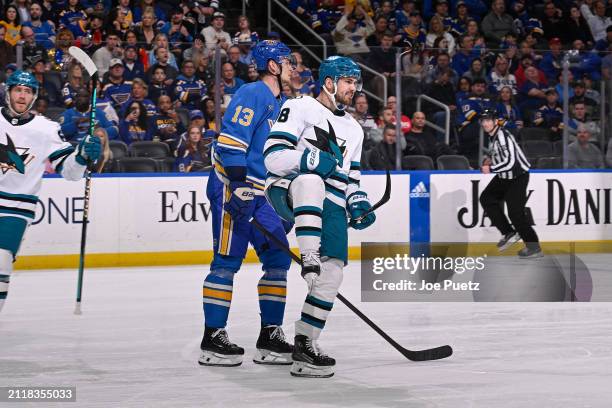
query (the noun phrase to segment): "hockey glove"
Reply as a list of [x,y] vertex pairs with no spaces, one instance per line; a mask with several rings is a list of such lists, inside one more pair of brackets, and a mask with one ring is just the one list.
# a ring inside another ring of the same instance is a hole
[[310,149],[306,148],[303,154],[300,163],[300,171],[303,173],[311,173],[318,174],[321,178],[326,179],[336,170],[337,162],[333,155],[317,148]]
[[347,202],[350,215],[350,220],[349,225],[355,229],[360,230],[367,228],[375,222],[376,218],[375,214],[371,212],[358,223],[356,219],[371,209],[371,203],[370,205],[366,192],[358,191],[349,196]]
[[224,202],[224,210],[229,213],[232,219],[236,221],[247,221],[252,217],[255,207],[254,195],[253,188],[245,182],[239,181],[231,181],[229,187],[232,193],[228,201]]
[[101,154],[101,141],[99,137],[95,136],[87,136],[80,142],[77,148],[77,152],[76,159],[77,163],[81,165],[87,165],[88,162],[94,162],[98,160]]

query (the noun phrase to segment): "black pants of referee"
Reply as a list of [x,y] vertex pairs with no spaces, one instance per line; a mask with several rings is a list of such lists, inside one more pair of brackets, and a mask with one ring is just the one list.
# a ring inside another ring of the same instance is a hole
[[[528,248],[535,248],[539,247],[539,239],[528,218],[525,209],[527,198],[527,189],[529,181],[529,173],[527,172],[513,179],[503,179],[497,176],[489,183],[480,196],[480,202],[485,212],[491,220],[493,225],[504,235],[516,231]],[[507,206],[510,223],[504,213],[504,202]]]

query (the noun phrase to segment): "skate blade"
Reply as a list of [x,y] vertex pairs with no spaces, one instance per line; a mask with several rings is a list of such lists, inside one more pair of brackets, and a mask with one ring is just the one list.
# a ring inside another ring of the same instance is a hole
[[292,357],[292,353],[281,353],[275,352],[268,350],[258,348],[253,358],[253,362],[257,364],[268,365],[291,365],[293,362]]
[[498,247],[499,252],[503,252],[507,250],[511,247],[521,239],[519,235],[517,233],[516,235],[503,245],[500,247]]
[[298,377],[311,378],[328,378],[334,376],[333,366],[318,367],[304,362],[294,361],[290,372],[292,376]]
[[238,366],[242,364],[243,355],[225,355],[208,351],[203,351],[198,361],[199,365],[206,366],[218,366],[231,367]]

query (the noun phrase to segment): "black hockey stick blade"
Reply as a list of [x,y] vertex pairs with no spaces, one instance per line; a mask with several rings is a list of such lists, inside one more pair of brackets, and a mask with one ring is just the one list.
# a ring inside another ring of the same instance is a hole
[[391,178],[390,171],[386,168],[386,181],[385,190],[380,200],[376,203],[366,212],[357,218],[355,221],[358,222],[362,221],[367,215],[373,212],[383,205],[389,201],[391,194]]
[[[441,359],[451,356],[453,352],[452,348],[447,345],[425,350],[410,350],[403,347],[392,338],[340,293],[338,293],[337,298],[374,330],[405,357],[412,361],[425,361]],[[293,252],[288,246],[270,232],[253,217],[249,222],[271,241],[283,251],[287,253],[293,260],[300,265],[302,264],[300,257]]]

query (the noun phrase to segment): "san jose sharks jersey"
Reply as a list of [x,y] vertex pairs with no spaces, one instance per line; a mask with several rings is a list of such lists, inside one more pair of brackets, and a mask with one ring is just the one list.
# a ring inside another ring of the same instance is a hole
[[339,110],[333,112],[311,96],[304,96],[286,101],[282,107],[278,118],[271,130],[264,148],[265,163],[267,171],[266,188],[281,178],[299,174],[301,161],[304,150],[316,147],[325,151],[330,151],[329,146],[330,141],[335,141],[342,155],[335,172],[325,181],[326,197],[336,204],[344,208],[346,204],[346,197],[359,190],[360,178],[360,163],[364,134],[360,125],[351,115]]
[[32,116],[27,119],[18,119],[10,117],[4,107],[0,112],[0,216],[9,216],[22,218],[29,222],[34,219],[36,206],[47,159],[48,159],[56,172],[71,180],[79,180],[83,175],[86,166],[79,165],[75,159],[74,149],[71,144],[63,140],[60,125],[42,116]]
[[213,145],[213,162],[216,174],[225,183],[230,182],[224,169],[226,167],[247,167],[247,172],[246,182],[250,184],[256,189],[263,191],[265,183],[266,172],[263,160],[263,149],[271,127],[277,117],[283,99],[275,97],[268,86],[262,80],[242,86],[233,97],[223,117],[220,135]]

